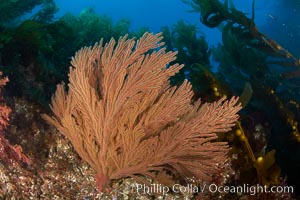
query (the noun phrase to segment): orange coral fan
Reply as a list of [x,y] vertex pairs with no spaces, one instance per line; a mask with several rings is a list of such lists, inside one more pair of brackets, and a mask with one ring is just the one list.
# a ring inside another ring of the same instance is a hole
[[[5,162],[11,164],[16,165],[20,163],[18,162],[22,162],[27,164],[31,163],[30,162],[29,158],[22,153],[22,149],[19,145],[12,146],[9,142],[5,137],[5,129],[8,125],[9,117],[11,110],[8,106],[5,105],[2,95],[2,87],[5,86],[8,81],[9,81],[7,77],[0,79],[0,159]],[[0,76],[2,76],[2,72],[0,72]]]
[[[3,98],[1,94],[2,94],[2,87],[5,86],[8,81],[9,81],[7,77],[3,77],[5,78],[0,79],[0,131],[2,132],[4,128],[8,125],[9,115],[11,111],[12,110],[3,103]],[[0,70],[0,76],[2,76],[2,72]]]
[[97,187],[101,190],[113,179],[119,179],[125,177],[132,177],[138,181],[146,183],[145,177],[155,179],[158,172],[165,170],[185,178],[192,177],[203,180],[211,181],[211,176],[221,171],[227,157],[228,147],[227,143],[214,141],[217,137],[216,132],[227,132],[238,118],[237,113],[241,108],[237,103],[237,97],[227,101],[222,99],[215,103],[199,105],[201,101],[191,102],[193,94],[190,84],[186,81],[179,87],[170,87],[169,78],[179,71],[183,66],[177,64],[169,66],[170,62],[175,60],[176,52],[165,52],[165,48],[160,48],[163,44],[161,34],[152,35],[146,32],[137,42],[122,36],[117,43],[112,39],[103,48],[102,41],[92,47],[86,47],[77,52],[72,61],[69,76],[70,83],[68,92],[65,91],[64,84],[58,85],[57,90],[52,100],[53,117],[42,115],[46,120],[53,125],[62,133],[69,138],[78,154],[97,171]]

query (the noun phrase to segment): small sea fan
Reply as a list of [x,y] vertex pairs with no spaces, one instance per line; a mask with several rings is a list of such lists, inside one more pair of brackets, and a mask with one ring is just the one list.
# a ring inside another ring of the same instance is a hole
[[[11,111],[11,110],[8,106],[7,107],[3,101],[2,93],[2,89],[6,84],[9,81],[7,77],[5,77],[0,79],[0,131],[3,132],[3,129],[8,125],[9,115]],[[2,76],[2,72],[0,70],[0,77]],[[2,134],[1,132],[0,134]]]
[[[6,128],[9,124],[9,116],[11,112],[11,109],[6,105],[2,96],[2,92],[3,86],[5,86],[8,81],[9,81],[7,77],[5,77],[0,79],[0,160],[4,161],[4,162],[9,164],[16,165],[20,163],[30,164],[30,160],[27,156],[22,153],[22,149],[21,146],[17,145],[11,145],[9,141],[5,138],[5,130]],[[0,77],[2,76],[2,72],[0,70]]]

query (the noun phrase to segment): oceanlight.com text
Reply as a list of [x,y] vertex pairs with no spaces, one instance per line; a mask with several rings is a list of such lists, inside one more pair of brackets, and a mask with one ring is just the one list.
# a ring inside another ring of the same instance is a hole
[[246,194],[255,195],[261,193],[293,193],[295,189],[291,186],[269,186],[271,187],[264,186],[257,184],[258,185],[253,185],[245,184],[237,186],[219,186],[215,184],[205,184],[201,186],[197,186],[190,184],[189,184],[185,186],[177,184],[175,184],[171,187],[168,187],[161,184],[152,184],[148,185],[142,184],[136,184],[136,192],[140,195],[144,195],[146,194],[151,195],[156,194],[160,194],[164,195],[170,192],[177,193],[202,193],[206,192],[211,193],[222,193],[220,194],[229,193]]

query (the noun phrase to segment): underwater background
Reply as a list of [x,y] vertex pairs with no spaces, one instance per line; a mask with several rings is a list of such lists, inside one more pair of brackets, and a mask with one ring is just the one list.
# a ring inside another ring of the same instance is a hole
[[[218,184],[238,186],[244,184],[274,186],[293,186],[293,192],[279,192],[272,194],[258,194],[253,196],[248,193],[210,194],[200,197],[197,193],[189,194],[188,199],[300,199],[300,138],[299,131],[300,109],[300,21],[300,0],[225,1],[217,0],[80,0],[2,0],[0,4],[0,71],[2,72],[0,100],[0,199],[109,199],[113,196],[122,199],[156,199],[157,195],[138,197],[129,188],[135,182],[131,179],[118,180],[112,186],[112,190],[103,194],[96,190],[93,169],[79,157],[69,141],[41,118],[41,114],[50,113],[49,104],[58,83],[68,82],[68,75],[71,58],[81,47],[93,45],[102,38],[106,44],[112,36],[116,39],[127,34],[129,38],[140,38],[145,32],[162,33],[167,51],[178,51],[177,59],[173,63],[185,64],[184,68],[170,79],[172,85],[180,85],[186,78],[191,82],[195,99],[201,98],[202,102],[213,102],[223,97],[239,96],[243,108],[239,113],[240,117],[233,131],[220,135],[218,141],[227,141],[230,147],[230,163],[220,179],[213,180]],[[173,197],[183,198],[185,194],[171,194],[158,198],[167,199]]]

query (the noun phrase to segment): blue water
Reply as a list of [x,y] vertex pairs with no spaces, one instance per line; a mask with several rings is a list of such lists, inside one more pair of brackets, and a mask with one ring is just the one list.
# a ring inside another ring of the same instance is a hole
[[[66,13],[71,13],[75,15],[78,15],[86,9],[92,8],[100,15],[106,15],[112,18],[113,22],[117,21],[124,18],[129,19],[131,24],[131,30],[136,30],[142,27],[147,27],[154,32],[159,32],[162,26],[171,26],[177,23],[177,21],[183,19],[186,23],[196,24],[200,32],[204,33],[209,44],[214,45],[220,42],[221,36],[220,31],[216,29],[211,29],[201,24],[199,14],[194,12],[188,12],[192,9],[189,5],[185,4],[179,0],[125,0],[127,1],[119,0],[76,0],[76,3],[70,4],[70,1],[62,0],[55,0],[55,1],[59,8],[59,12],[55,15],[57,19]],[[265,25],[270,18],[269,14],[271,13],[274,6],[274,3],[270,0],[261,0],[256,3],[256,24],[261,27]],[[235,0],[233,2],[238,9],[246,13],[251,14],[251,8],[252,0],[245,0],[241,1]]]

